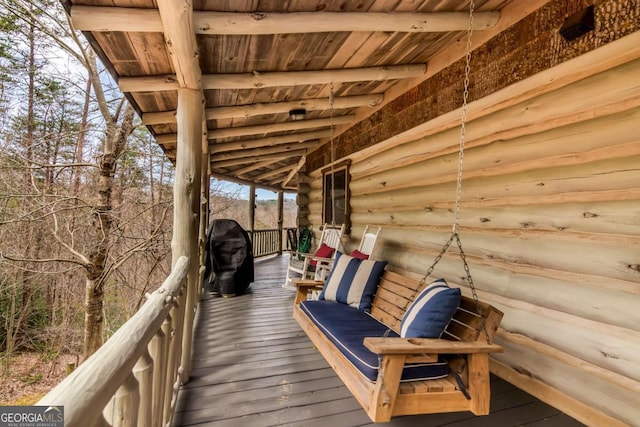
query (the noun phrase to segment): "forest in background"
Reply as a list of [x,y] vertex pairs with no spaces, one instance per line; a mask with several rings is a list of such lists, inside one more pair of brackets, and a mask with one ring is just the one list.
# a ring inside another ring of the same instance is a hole
[[[3,381],[1,403],[17,397],[25,384],[46,383],[54,368],[38,371],[33,358],[55,365],[61,355],[74,356],[78,362],[89,355],[144,303],[146,294],[160,285],[169,272],[174,169],[80,34],[72,30],[59,1],[0,0],[0,353]],[[213,180],[211,187],[211,218],[232,218],[247,228],[249,212],[248,201],[241,198],[239,192]],[[260,199],[256,203],[255,228],[277,228],[277,201]],[[295,201],[285,200],[285,226],[295,226]],[[16,378],[17,356],[28,353],[27,372]]]

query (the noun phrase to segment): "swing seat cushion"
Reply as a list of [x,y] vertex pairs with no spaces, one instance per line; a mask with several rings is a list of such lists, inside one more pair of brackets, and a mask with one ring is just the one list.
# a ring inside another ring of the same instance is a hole
[[388,262],[384,261],[363,260],[346,255],[338,251],[335,261],[319,297],[320,300],[333,301],[349,305],[359,310],[369,311],[381,277]]
[[446,328],[453,317],[459,305],[461,298],[461,293],[459,288],[450,288],[444,279],[440,279],[433,282],[421,291],[411,304],[405,313],[402,319],[400,331],[401,337],[406,338],[418,337],[421,338],[440,338]]
[[[362,375],[371,381],[376,381],[380,362],[377,355],[366,348],[363,343],[364,337],[382,337],[386,335],[392,337],[398,337],[398,334],[388,329],[388,327],[372,317],[367,313],[345,304],[328,301],[314,301],[308,300],[301,303],[300,307],[312,322],[322,330],[325,335]],[[443,378],[449,374],[449,365],[443,360],[437,362],[427,363],[407,363],[403,370],[401,381],[425,380]]]

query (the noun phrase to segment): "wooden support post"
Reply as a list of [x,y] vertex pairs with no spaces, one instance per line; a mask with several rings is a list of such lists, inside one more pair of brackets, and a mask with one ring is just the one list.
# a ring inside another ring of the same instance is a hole
[[176,161],[176,177],[174,187],[174,219],[173,224],[174,230],[172,242],[172,259],[174,263],[181,256],[185,255],[189,258],[190,264],[184,306],[185,319],[183,323],[184,331],[176,331],[177,339],[182,342],[181,362],[182,370],[181,381],[186,382],[189,377],[193,322],[199,278],[198,238],[200,209],[202,151],[203,129],[202,125],[203,109],[203,100],[201,91],[190,89],[178,89],[178,96],[177,120],[178,126],[178,143]]
[[283,211],[284,197],[283,199],[284,192],[279,190],[278,195],[278,219],[277,223],[278,233],[278,255],[282,255],[283,249],[283,243],[284,239],[283,234]]
[[253,241],[253,234],[255,230],[255,218],[256,188],[254,184],[249,185],[249,230]]
[[[199,271],[197,301],[199,301],[202,294],[206,260],[205,259],[206,255],[207,233],[209,218],[210,176],[210,167],[209,146],[207,138],[202,138],[201,176],[200,218],[199,237]],[[206,120],[202,120],[202,129],[203,135],[206,134],[207,128]]]

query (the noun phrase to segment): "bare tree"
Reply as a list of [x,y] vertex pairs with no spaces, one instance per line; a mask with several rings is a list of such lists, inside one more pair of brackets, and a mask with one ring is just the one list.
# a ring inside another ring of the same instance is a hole
[[[124,97],[114,98],[107,83],[94,54],[72,29],[56,3],[53,8],[39,2],[24,0],[0,0],[0,5],[36,32],[45,36],[84,68],[87,81],[79,127],[76,134],[74,158],[67,162],[58,163],[60,131],[45,138],[47,157],[37,160],[33,156],[32,141],[19,162],[41,196],[39,205],[22,216],[22,224],[28,224],[35,214],[48,225],[36,228],[41,235],[35,242],[44,240],[42,233],[48,233],[57,244],[53,257],[39,257],[40,251],[28,250],[22,256],[3,253],[5,259],[21,265],[25,277],[35,270],[31,266],[35,264],[64,264],[80,267],[84,273],[84,328],[83,351],[85,359],[98,349],[104,338],[104,307],[105,287],[111,277],[117,277],[123,265],[137,254],[141,253],[163,234],[168,223],[165,209],[160,211],[155,208],[141,209],[140,217],[146,215],[148,211],[154,212],[157,223],[144,230],[136,230],[144,235],[125,239],[126,232],[131,229],[131,221],[119,218],[115,209],[125,200],[114,201],[114,191],[118,169],[134,129],[134,110]],[[99,112],[99,119],[93,118],[94,126],[104,129],[98,141],[93,140],[96,163],[87,163],[83,160],[91,110]],[[66,176],[66,187],[56,187],[53,179],[66,170],[74,171]],[[88,213],[91,221],[79,220],[79,215],[65,215],[70,210]],[[151,268],[153,272],[167,251],[158,250]],[[25,134],[28,141],[36,138],[32,128],[27,125]],[[41,184],[33,173],[44,170],[45,182]],[[88,179],[83,192],[82,180],[84,175]],[[28,277],[23,281],[28,287],[32,280]],[[80,172],[89,166],[91,174]],[[34,239],[27,239],[32,245]]]

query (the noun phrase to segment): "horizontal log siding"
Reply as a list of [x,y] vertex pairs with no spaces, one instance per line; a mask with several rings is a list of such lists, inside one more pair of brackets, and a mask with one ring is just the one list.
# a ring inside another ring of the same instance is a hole
[[[531,380],[523,383],[527,390],[588,424],[597,424],[598,414],[604,414],[631,425],[640,425],[640,290],[640,78],[640,58],[623,63],[594,75],[551,90],[540,90],[538,95],[484,114],[469,107],[474,118],[467,127],[461,225],[462,242],[481,298],[506,313],[496,341],[505,347],[506,353],[494,356],[501,366],[508,366],[510,374]],[[365,225],[382,226],[380,258],[388,260],[393,268],[423,275],[449,234],[453,217],[457,156],[458,128],[430,130],[426,122],[422,134],[412,140],[380,150],[375,147],[352,155],[351,175],[352,237],[358,239]],[[433,274],[442,277],[470,294],[456,249],[449,250]],[[309,218],[314,227],[321,223],[321,175],[317,169],[310,173]],[[347,249],[352,249],[358,241],[347,241]]]

